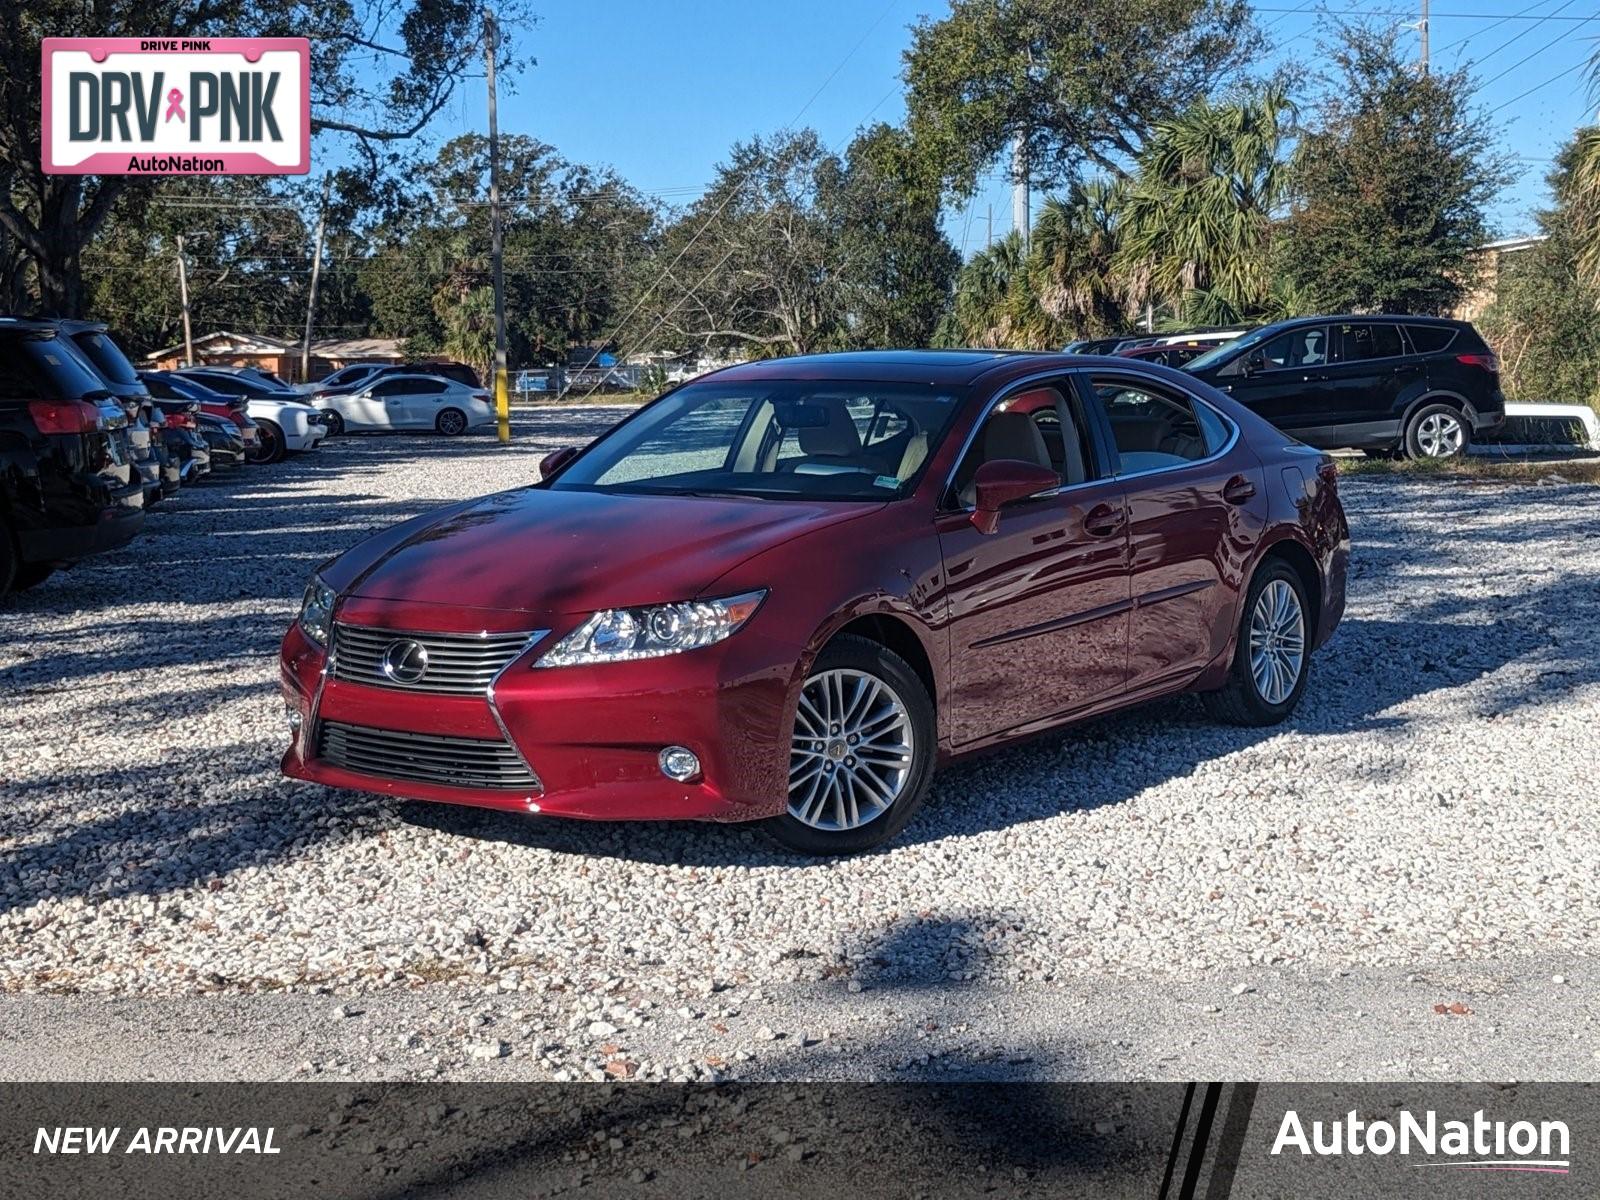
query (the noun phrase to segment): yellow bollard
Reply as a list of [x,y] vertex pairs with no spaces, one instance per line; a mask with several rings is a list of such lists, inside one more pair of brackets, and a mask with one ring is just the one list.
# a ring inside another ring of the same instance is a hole
[[508,444],[510,440],[509,405],[507,370],[503,367],[498,367],[495,372],[495,397],[498,428],[498,438],[501,443]]

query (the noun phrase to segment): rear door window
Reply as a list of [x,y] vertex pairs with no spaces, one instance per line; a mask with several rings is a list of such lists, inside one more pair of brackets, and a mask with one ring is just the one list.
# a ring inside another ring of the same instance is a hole
[[1121,379],[1095,377],[1093,386],[1105,410],[1120,461],[1122,475],[1179,466],[1208,457],[1214,450],[1194,404],[1188,397]]
[[1406,353],[1398,325],[1386,323],[1348,323],[1334,326],[1336,361],[1343,363],[1398,357]]

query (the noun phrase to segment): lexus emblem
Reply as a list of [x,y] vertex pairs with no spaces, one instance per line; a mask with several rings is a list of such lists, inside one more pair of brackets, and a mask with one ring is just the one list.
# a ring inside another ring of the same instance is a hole
[[425,676],[428,664],[428,654],[426,648],[418,642],[410,640],[399,640],[387,645],[380,662],[382,673],[393,682],[404,684],[417,684]]

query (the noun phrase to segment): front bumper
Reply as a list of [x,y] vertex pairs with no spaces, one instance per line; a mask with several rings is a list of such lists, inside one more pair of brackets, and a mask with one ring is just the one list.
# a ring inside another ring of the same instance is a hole
[[[431,801],[599,820],[754,820],[784,812],[794,688],[802,650],[764,637],[748,628],[715,646],[643,662],[537,670],[529,664],[582,618],[574,617],[532,646],[500,674],[490,697],[428,694],[323,677],[327,656],[294,625],[284,639],[280,683],[287,707],[298,713],[301,725],[281,763],[286,775],[327,785]],[[319,723],[332,721],[374,730],[446,737],[509,741],[539,779],[536,788],[494,789],[444,786],[349,770],[318,758]],[[501,632],[528,627],[525,615],[466,610],[418,614],[416,604],[397,614],[385,603],[355,600],[341,606],[339,621],[397,629],[478,632],[486,618]],[[660,772],[659,751],[670,745],[686,746],[700,758],[702,774],[687,783],[674,782]]]

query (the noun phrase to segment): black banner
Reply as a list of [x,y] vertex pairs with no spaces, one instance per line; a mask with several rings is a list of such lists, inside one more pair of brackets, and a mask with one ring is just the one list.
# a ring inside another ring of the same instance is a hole
[[1095,1196],[1187,1200],[1283,1197],[1427,1197],[1569,1195],[1592,1193],[1600,1106],[1588,1085],[965,1084],[497,1085],[307,1083],[268,1085],[75,1084],[6,1086],[0,1129],[0,1195],[34,1197],[515,1197],[849,1197]]

